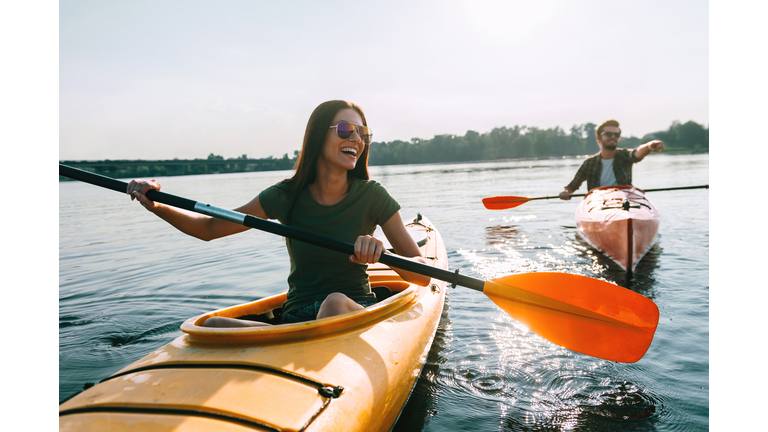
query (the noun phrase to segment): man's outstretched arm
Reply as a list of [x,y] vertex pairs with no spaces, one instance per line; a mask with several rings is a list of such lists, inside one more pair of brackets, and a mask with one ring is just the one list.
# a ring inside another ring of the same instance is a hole
[[634,151],[634,155],[638,162],[640,161],[651,152],[662,152],[664,148],[663,142],[659,140],[653,140],[641,145]]

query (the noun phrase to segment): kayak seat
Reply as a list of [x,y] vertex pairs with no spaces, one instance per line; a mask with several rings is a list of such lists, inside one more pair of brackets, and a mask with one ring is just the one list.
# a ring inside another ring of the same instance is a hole
[[237,319],[255,321],[262,322],[274,325],[282,324],[281,312],[283,308],[279,307],[261,314],[250,314],[237,317]]
[[[283,308],[279,307],[261,314],[249,314],[237,317],[237,319],[262,322],[275,325],[282,324],[282,319],[281,314]],[[378,303],[392,296],[392,292],[387,286],[373,286],[371,289],[375,295]]]
[[384,286],[372,286],[371,289],[375,295],[378,303],[386,299],[392,295],[392,292],[388,287]]

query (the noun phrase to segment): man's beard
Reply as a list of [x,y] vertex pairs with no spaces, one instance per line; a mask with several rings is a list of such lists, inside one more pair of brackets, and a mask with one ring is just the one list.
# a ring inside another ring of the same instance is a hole
[[603,148],[607,150],[616,150],[618,146],[618,144],[617,142],[614,142],[610,143],[603,143]]

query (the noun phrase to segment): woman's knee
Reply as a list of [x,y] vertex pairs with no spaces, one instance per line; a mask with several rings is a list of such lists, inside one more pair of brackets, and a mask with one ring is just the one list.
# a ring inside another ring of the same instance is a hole
[[340,314],[360,309],[362,309],[362,307],[345,295],[341,293],[336,292],[328,295],[322,303],[318,313],[318,318],[331,316]]
[[328,295],[323,302],[321,306],[326,305],[324,306],[335,308],[333,309],[343,308],[350,305],[348,304],[353,301],[343,293],[335,292]]

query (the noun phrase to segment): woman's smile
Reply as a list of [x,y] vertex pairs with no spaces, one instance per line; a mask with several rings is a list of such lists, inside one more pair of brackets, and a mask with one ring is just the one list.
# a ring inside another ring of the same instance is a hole
[[356,158],[358,153],[358,148],[355,146],[345,146],[341,148],[341,152],[347,155],[349,155]]

